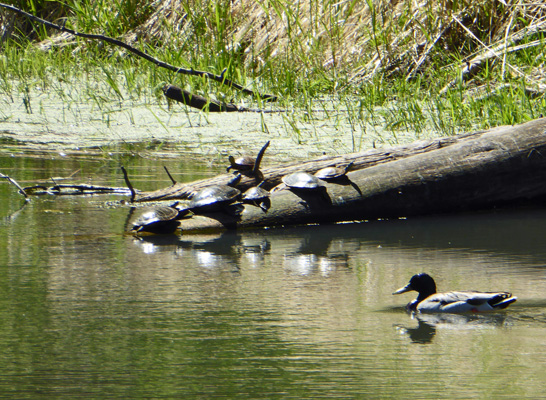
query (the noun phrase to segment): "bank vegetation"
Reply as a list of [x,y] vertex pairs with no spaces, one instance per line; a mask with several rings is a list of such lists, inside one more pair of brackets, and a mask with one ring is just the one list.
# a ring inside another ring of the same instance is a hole
[[[343,113],[352,124],[382,124],[388,130],[433,131],[439,136],[505,124],[521,123],[539,117],[546,110],[544,35],[546,24],[546,6],[543,2],[527,3],[516,0],[439,1],[385,0],[352,1],[316,0],[295,1],[275,0],[221,0],[215,1],[183,0],[66,1],[24,0],[11,3],[39,17],[81,32],[101,34],[119,39],[171,64],[221,74],[253,90],[278,95],[277,108],[299,110],[288,118],[312,118],[317,111]],[[199,77],[183,77],[161,70],[117,47],[48,30],[42,25],[0,9],[1,48],[0,71],[0,91],[9,97],[16,91],[23,92],[33,85],[49,88],[59,79],[68,82],[81,79],[106,82],[113,98],[122,99],[121,84],[132,96],[162,100],[161,86],[169,82],[210,98],[249,103],[261,101]],[[93,89],[84,94],[93,98]]]

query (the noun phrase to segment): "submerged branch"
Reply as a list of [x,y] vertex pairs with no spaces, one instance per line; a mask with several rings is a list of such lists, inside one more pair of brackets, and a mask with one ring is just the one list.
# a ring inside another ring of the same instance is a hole
[[126,195],[130,193],[130,190],[126,188],[102,186],[83,184],[56,184],[53,186],[49,187],[42,185],[37,185],[24,188],[25,192],[32,195],[38,195],[49,194],[60,195],[105,194],[113,194]]

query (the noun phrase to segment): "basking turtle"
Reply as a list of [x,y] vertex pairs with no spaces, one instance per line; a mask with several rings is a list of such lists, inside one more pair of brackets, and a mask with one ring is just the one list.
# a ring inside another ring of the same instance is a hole
[[215,185],[207,187],[199,191],[192,197],[190,202],[186,208],[196,214],[225,210],[225,207],[233,203],[240,198],[241,194],[240,190],[234,187],[234,186],[238,184],[241,178],[241,174],[239,174],[233,178],[225,185]]
[[292,189],[310,191],[317,190],[323,187],[321,183],[317,177],[308,173],[304,172],[297,172],[284,176],[282,179],[283,183],[289,188]]
[[239,189],[225,185],[215,185],[203,189],[196,193],[188,205],[188,209],[192,211],[193,213],[198,214],[210,212],[220,211],[240,198],[241,193]]
[[251,204],[261,208],[265,212],[267,212],[271,205],[270,196],[270,192],[262,188],[262,186],[265,181],[262,181],[259,185],[249,188],[243,195],[242,199],[243,203]]
[[269,140],[261,149],[255,159],[249,156],[243,156],[236,158],[229,156],[230,166],[227,167],[226,171],[229,172],[231,168],[236,171],[245,173],[246,175],[250,175],[255,177],[259,179],[263,178],[261,171],[259,169],[262,159],[266,150],[270,143]]
[[178,221],[189,212],[186,210],[180,210],[176,207],[178,203],[176,203],[170,206],[162,206],[146,212],[141,215],[134,223],[131,231],[137,232],[162,233],[171,233],[175,232],[179,225]]
[[255,159],[249,156],[243,156],[236,158],[230,155],[229,158],[230,164],[231,165],[226,168],[227,173],[230,169],[234,169],[236,171],[249,171],[254,169],[255,163]]
[[[315,176],[305,172],[297,172],[284,176],[282,179],[284,186],[303,199],[311,207],[327,205],[331,205],[331,200],[327,192],[326,188],[319,179]],[[274,191],[282,189],[282,185],[279,185]]]
[[314,174],[317,177],[325,181],[332,181],[346,177],[346,173],[347,173],[354,163],[352,162],[344,168],[340,167],[328,167],[321,169]]

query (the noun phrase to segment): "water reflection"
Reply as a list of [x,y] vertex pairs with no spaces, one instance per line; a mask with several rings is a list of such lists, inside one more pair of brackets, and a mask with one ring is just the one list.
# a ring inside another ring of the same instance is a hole
[[293,237],[290,243],[290,248],[286,248],[285,237],[277,235],[267,235],[263,233],[246,233],[226,232],[221,234],[178,235],[156,235],[135,237],[133,242],[144,254],[150,254],[164,252],[180,253],[184,252],[194,258],[196,265],[210,269],[224,267],[229,264],[235,267],[242,263],[253,268],[262,266],[264,262],[264,257],[269,254],[272,248],[277,247],[284,249],[282,265],[286,270],[296,274],[305,275],[317,272],[325,276],[341,268],[349,268],[349,253],[351,246],[344,247],[344,240],[318,234]]
[[244,257],[249,266],[256,267],[263,263],[263,257],[270,251],[271,243],[263,236],[256,235],[250,236],[242,236],[234,232],[227,232],[223,233],[204,234],[184,236],[170,235],[156,235],[137,237],[132,242],[146,254],[165,252],[172,252],[178,254],[186,253],[186,257],[194,258],[195,265],[208,269],[217,269],[231,266],[233,270],[238,270],[242,257]]
[[[55,199],[47,196],[34,199],[0,230],[0,347],[0,392],[11,398],[50,397],[61,399],[88,398],[106,399],[183,398],[321,398],[447,399],[480,397],[539,398],[544,392],[544,382],[535,377],[546,375],[546,362],[542,351],[546,326],[546,249],[542,243],[546,230],[546,212],[539,209],[339,225],[314,226],[200,235],[163,235],[135,237],[126,233],[127,208],[113,207],[105,197]],[[520,298],[505,314],[465,316],[406,315],[403,307],[407,301],[390,294],[422,270],[438,278],[443,290],[504,288]],[[0,216],[13,215],[21,206],[21,197],[0,184]],[[144,167],[142,180],[149,180],[149,170],[164,170]]]
[[0,225],[8,225],[15,222],[15,221],[20,214],[28,203],[28,201],[23,200],[20,207],[14,211],[10,211],[10,214],[3,216],[0,220]]
[[510,320],[506,313],[490,314],[427,314],[411,312],[409,314],[411,319],[417,322],[417,326],[395,325],[396,330],[400,333],[408,336],[413,343],[427,344],[431,343],[438,329],[467,330],[470,329],[481,329],[505,327],[511,324]]

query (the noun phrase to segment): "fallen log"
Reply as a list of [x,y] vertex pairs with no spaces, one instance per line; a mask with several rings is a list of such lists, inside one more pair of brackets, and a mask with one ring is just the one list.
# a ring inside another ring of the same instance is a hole
[[[446,139],[448,144],[423,151],[423,146],[409,147],[415,152],[405,157],[390,157],[389,161],[378,158],[370,166],[347,173],[347,181],[339,183],[325,183],[327,197],[315,192],[295,193],[288,189],[275,192],[271,194],[271,206],[267,212],[253,205],[245,205],[239,217],[220,212],[206,216],[196,216],[180,221],[182,231],[194,231],[251,228],[314,223],[326,223],[456,212],[488,208],[529,199],[546,198],[546,119],[539,119],[516,126],[503,126],[482,132]],[[321,160],[309,164],[316,168],[328,161]],[[443,143],[439,141],[431,141],[429,145]],[[396,154],[395,148],[387,153]]]
[[284,112],[287,110],[270,110],[244,107],[242,106],[238,106],[232,103],[227,103],[204,97],[187,91],[177,86],[171,84],[167,84],[162,89],[164,94],[167,99],[176,101],[191,107],[208,112],[245,112],[268,113],[273,113]]
[[206,99],[205,97],[195,94],[193,94],[174,85],[167,84],[162,89],[165,96],[169,99],[177,101],[194,108],[211,112],[235,112],[239,111],[238,107],[234,104],[228,103],[223,103],[213,99]]
[[[417,141],[412,144],[378,149],[372,149],[362,152],[349,154],[341,156],[325,156],[311,160],[286,163],[282,166],[260,168],[265,181],[264,188],[270,189],[281,183],[281,178],[290,173],[302,171],[313,173],[323,168],[339,165],[345,166],[352,162],[351,170],[356,170],[430,151],[452,145],[464,139],[467,135],[459,135],[460,136]],[[223,174],[215,177],[186,183],[176,183],[169,187],[150,192],[142,192],[137,195],[135,202],[144,202],[190,198],[195,192],[212,185],[224,184],[234,176],[230,174]],[[237,187],[244,191],[258,183],[255,177],[243,171],[243,177]],[[471,135],[479,135],[480,131]]]

